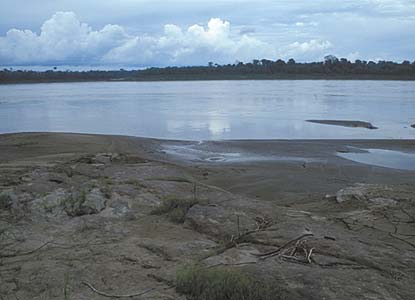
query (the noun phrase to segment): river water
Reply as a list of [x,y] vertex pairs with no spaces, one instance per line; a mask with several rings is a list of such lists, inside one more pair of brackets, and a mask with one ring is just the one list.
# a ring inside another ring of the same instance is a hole
[[[241,81],[140,82],[107,82],[0,85],[0,133],[42,131],[117,134],[170,139],[195,140],[250,139],[415,139],[415,129],[409,126],[415,123],[415,82],[393,81],[354,81],[296,80],[252,81]],[[380,129],[352,128],[305,122],[307,119],[357,120],[370,122]]]

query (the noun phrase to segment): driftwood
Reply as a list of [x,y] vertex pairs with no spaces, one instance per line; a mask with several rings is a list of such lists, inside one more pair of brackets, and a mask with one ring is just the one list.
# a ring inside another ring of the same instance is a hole
[[278,256],[283,257],[283,258],[305,263],[311,263],[311,258],[314,248],[308,249],[304,239],[313,236],[313,233],[309,232],[311,233],[306,233],[294,239],[287,242],[275,250],[263,253],[258,254],[254,253],[252,254],[263,260],[267,259],[271,257]]
[[256,223],[256,228],[252,229],[253,230],[248,230],[242,233],[241,234],[239,216],[237,216],[237,235],[232,235],[230,240],[230,244],[236,246],[240,243],[243,242],[246,237],[254,233],[267,230],[267,229],[273,225],[273,221],[264,217],[260,216],[255,217],[254,220]]
[[148,289],[144,291],[132,294],[119,295],[115,294],[109,294],[98,290],[88,282],[87,281],[83,281],[82,284],[86,285],[88,287],[94,292],[102,296],[110,298],[128,298],[140,296],[148,293],[154,290],[156,289],[154,288]]

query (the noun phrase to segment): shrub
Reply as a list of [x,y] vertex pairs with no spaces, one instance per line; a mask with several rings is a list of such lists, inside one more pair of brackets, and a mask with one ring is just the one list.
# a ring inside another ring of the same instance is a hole
[[12,203],[12,199],[10,195],[5,193],[1,193],[0,196],[0,209],[9,209],[11,207]]
[[152,214],[159,215],[167,214],[169,218],[172,222],[178,223],[182,223],[185,221],[185,217],[189,209],[194,205],[198,203],[198,199],[185,199],[181,198],[169,197],[170,198],[163,199],[160,205],[152,211]]
[[86,200],[86,192],[83,190],[79,191],[72,192],[63,202],[64,209],[68,215],[72,217],[79,216],[84,214],[81,209]]
[[176,277],[176,288],[177,292],[187,295],[192,300],[265,300],[271,300],[279,299],[279,290],[270,284],[258,281],[251,276],[239,270],[231,268],[218,267],[214,268],[205,268],[198,266],[188,266],[178,270]]

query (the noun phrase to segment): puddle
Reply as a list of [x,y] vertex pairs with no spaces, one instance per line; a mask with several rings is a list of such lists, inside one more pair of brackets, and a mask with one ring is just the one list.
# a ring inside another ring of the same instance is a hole
[[186,160],[203,162],[216,163],[237,163],[259,161],[290,161],[306,163],[314,162],[318,160],[301,157],[282,156],[268,155],[262,155],[254,153],[244,152],[223,152],[208,150],[201,148],[203,143],[198,144],[184,145],[164,145],[163,148],[164,153],[173,156]]
[[399,151],[380,149],[361,149],[366,152],[356,153],[351,152],[347,153],[336,153],[340,157],[364,164],[372,165],[389,168],[407,170],[415,170],[415,153],[407,153]]
[[233,162],[250,160],[254,160],[254,157],[242,157],[241,153],[235,152],[217,152],[199,149],[195,148],[203,144],[201,143],[195,145],[163,145],[163,151],[167,154],[174,156],[179,157],[186,160],[196,161],[217,162]]

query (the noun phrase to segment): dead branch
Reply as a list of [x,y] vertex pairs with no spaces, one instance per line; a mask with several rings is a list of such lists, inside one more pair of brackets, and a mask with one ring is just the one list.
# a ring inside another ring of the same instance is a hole
[[156,289],[154,288],[148,289],[144,291],[132,294],[121,295],[113,294],[109,294],[98,290],[88,282],[87,281],[83,281],[82,284],[86,285],[88,287],[94,292],[102,296],[110,298],[128,298],[140,296],[148,293],[154,290]]
[[294,239],[287,242],[280,247],[275,250],[264,253],[256,254],[254,253],[253,255],[260,257],[262,258],[260,259],[266,259],[277,255],[283,250],[290,247],[287,247],[293,244],[296,246],[298,246],[296,244],[304,238],[314,236],[313,233],[306,233]]
[[311,262],[311,256],[314,249],[315,248],[311,248],[307,256],[307,260],[310,264]]

